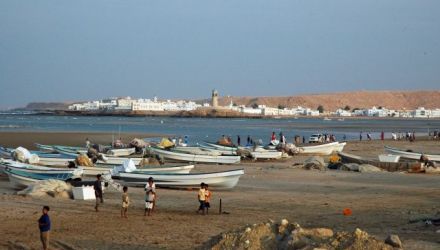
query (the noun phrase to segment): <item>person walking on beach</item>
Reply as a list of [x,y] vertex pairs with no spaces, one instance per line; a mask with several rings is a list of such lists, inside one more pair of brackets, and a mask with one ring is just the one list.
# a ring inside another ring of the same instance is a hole
[[99,174],[95,177],[98,179],[94,182],[94,188],[96,200],[95,211],[98,212],[99,210],[99,205],[103,203],[104,202],[103,198],[103,194],[101,178],[101,174]]
[[127,214],[129,203],[130,202],[129,199],[128,192],[128,188],[129,187],[125,186],[123,188],[122,200],[121,217],[122,218],[128,218]]
[[305,144],[305,136],[302,136],[302,143]]
[[247,142],[246,146],[249,146],[250,144],[250,139],[251,141],[249,134],[247,137]]
[[372,138],[371,139],[371,134],[369,133],[367,133],[367,138],[370,142]]
[[283,146],[286,142],[286,139],[282,132],[280,132],[279,134],[280,140],[280,142]]
[[241,140],[240,135],[237,135],[237,146],[240,146],[241,144]]
[[49,236],[51,227],[51,223],[50,218],[48,214],[49,210],[50,210],[49,206],[44,206],[42,210],[42,215],[38,221],[38,224],[40,232],[40,238],[43,248],[43,250],[47,250],[49,246]]
[[90,148],[90,142],[88,138],[86,138],[85,144],[86,142],[86,147],[87,149]]
[[197,213],[201,213],[199,212],[202,211],[202,214],[205,215],[206,205],[205,203],[206,199],[206,194],[205,183],[202,182],[200,185],[200,188],[198,192],[199,210],[198,208]]
[[210,201],[212,196],[212,192],[209,189],[209,185],[207,184],[205,184],[205,202],[206,214],[210,213],[209,212],[210,205]]
[[362,140],[362,132],[360,132],[359,139],[361,142]]
[[384,131],[382,131],[381,134],[381,139],[383,142],[384,138]]

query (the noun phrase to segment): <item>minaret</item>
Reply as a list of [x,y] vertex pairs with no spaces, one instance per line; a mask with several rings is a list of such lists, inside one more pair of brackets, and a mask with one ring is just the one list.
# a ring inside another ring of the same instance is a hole
[[212,106],[213,108],[217,108],[218,106],[218,94],[217,90],[214,89],[212,92]]

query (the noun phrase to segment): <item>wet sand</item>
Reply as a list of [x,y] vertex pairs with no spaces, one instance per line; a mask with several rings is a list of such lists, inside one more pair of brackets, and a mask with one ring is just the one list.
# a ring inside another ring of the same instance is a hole
[[[143,190],[130,188],[129,192],[132,202],[128,213],[129,219],[120,219],[120,192],[110,190],[105,193],[105,203],[99,213],[93,212],[94,201],[85,201],[63,200],[52,198],[38,198],[15,196],[5,177],[0,179],[0,211],[2,215],[0,248],[17,248],[21,246],[36,249],[40,248],[37,223],[42,205],[52,206],[50,214],[53,222],[51,247],[60,249],[193,249],[217,234],[243,226],[271,219],[278,220],[285,218],[291,221],[296,221],[305,227],[329,227],[338,230],[352,231],[358,227],[381,239],[392,233],[399,235],[406,249],[436,249],[440,247],[438,228],[420,223],[408,223],[413,219],[429,217],[440,217],[440,175],[390,173],[357,173],[337,171],[311,171],[295,168],[292,163],[303,161],[307,157],[296,157],[280,162],[248,162],[238,165],[197,165],[195,171],[199,172],[240,168],[245,168],[245,174],[235,189],[228,191],[215,191],[209,216],[196,215],[197,208],[196,191],[158,189],[158,198],[157,211],[150,217],[143,217]],[[428,150],[433,153],[440,152],[440,142],[425,140],[411,143],[405,141],[393,142],[389,141],[349,142],[345,151],[371,157],[383,152],[383,144],[416,150]],[[55,134],[53,140],[60,144],[65,141],[83,143],[85,134],[77,135]],[[16,134],[11,136],[10,143],[35,142],[36,137],[26,133],[26,139]],[[218,205],[220,197],[223,202],[223,208],[228,214],[218,215]],[[353,215],[346,217],[342,215],[342,210],[347,207],[353,209]]]

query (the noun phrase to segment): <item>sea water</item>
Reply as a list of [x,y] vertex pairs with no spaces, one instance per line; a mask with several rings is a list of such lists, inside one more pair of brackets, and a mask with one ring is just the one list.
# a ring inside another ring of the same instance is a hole
[[242,136],[240,142],[244,143],[248,135],[255,140],[261,139],[267,143],[270,138],[272,132],[278,133],[283,132],[289,142],[297,135],[308,138],[311,134],[318,133],[334,134],[338,140],[342,140],[344,136],[348,140],[358,140],[360,132],[364,133],[362,138],[366,139],[366,133],[370,133],[374,139],[378,139],[383,130],[387,138],[391,138],[391,132],[399,132],[416,131],[416,136],[427,135],[428,131],[440,130],[440,120],[392,119],[346,119],[342,121],[335,119],[328,121],[321,118],[271,119],[213,118],[187,118],[165,117],[135,117],[113,116],[66,116],[23,114],[0,114],[0,131],[14,131],[89,132],[105,132],[112,133],[116,136],[120,133],[143,133],[173,136],[188,136],[191,144],[204,141],[216,141],[221,135],[230,136],[235,143],[238,135]]

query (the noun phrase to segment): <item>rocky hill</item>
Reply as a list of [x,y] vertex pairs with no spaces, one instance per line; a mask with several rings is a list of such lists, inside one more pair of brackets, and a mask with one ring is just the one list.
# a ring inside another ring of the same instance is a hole
[[378,107],[380,106],[392,109],[416,109],[417,107],[434,108],[440,108],[440,90],[433,90],[431,91],[363,91],[336,93],[300,95],[296,96],[274,97],[222,97],[219,101],[220,105],[228,105],[231,101],[238,105],[252,106],[254,104],[266,105],[272,107],[276,107],[280,105],[289,108],[298,106],[309,107],[315,109],[322,104],[325,110],[335,110],[339,108],[343,108],[347,105],[351,108],[369,108],[374,106]]
[[26,107],[20,109],[25,110],[39,111],[52,110],[65,110],[74,102],[32,102],[28,104],[27,103]]

